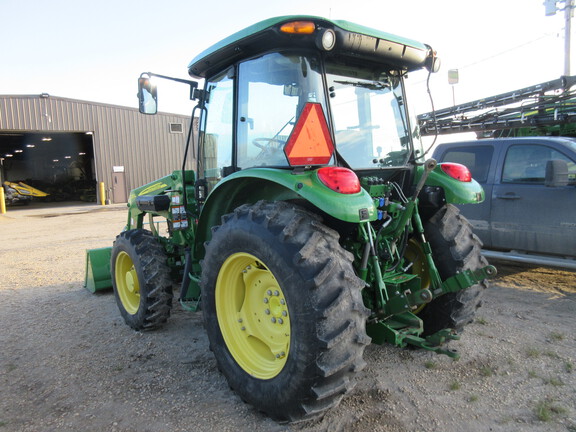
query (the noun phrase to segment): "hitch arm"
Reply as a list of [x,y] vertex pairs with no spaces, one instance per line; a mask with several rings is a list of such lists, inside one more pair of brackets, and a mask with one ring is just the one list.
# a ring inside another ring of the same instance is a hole
[[489,265],[476,270],[465,270],[455,275],[450,277],[443,282],[440,288],[433,291],[434,295],[437,296],[442,294],[460,291],[476,284],[485,279],[491,278],[495,276],[497,272],[496,267]]
[[442,348],[441,345],[447,341],[452,340],[459,340],[460,338],[452,329],[445,329],[429,336],[424,339],[420,337],[411,335],[407,335],[404,339],[405,342],[416,347],[437,353],[446,355],[456,360],[460,358],[459,353],[455,350]]

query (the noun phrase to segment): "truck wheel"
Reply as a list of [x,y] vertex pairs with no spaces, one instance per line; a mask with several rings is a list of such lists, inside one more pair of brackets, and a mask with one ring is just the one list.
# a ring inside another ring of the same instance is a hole
[[[473,232],[470,224],[454,205],[448,204],[443,207],[424,224],[425,234],[432,249],[433,257],[441,277],[444,280],[463,270],[474,270],[488,265],[487,261],[481,254],[482,242]],[[473,321],[476,310],[481,304],[481,299],[487,283],[483,282],[458,292],[445,294],[425,306],[418,315],[424,322],[424,335],[429,335],[446,328],[460,330],[467,324]],[[429,283],[429,277],[424,276],[425,283]]]
[[364,306],[361,296],[362,282],[355,276],[352,266],[352,256],[339,245],[337,233],[323,225],[318,217],[296,206],[283,202],[270,203],[262,201],[252,205],[244,205],[222,218],[223,224],[214,231],[203,262],[202,289],[202,306],[207,333],[220,370],[241,398],[277,421],[295,421],[315,416],[336,405],[354,385],[353,375],[365,366],[362,356],[365,346],[371,341],[365,332],[365,322],[370,312]]
[[172,282],[170,276],[170,270],[166,262],[166,256],[162,246],[150,231],[136,229],[123,232],[117,236],[112,249],[111,258],[111,265],[112,283],[117,304],[126,323],[135,330],[147,330],[156,328],[165,323],[169,316],[172,304]]

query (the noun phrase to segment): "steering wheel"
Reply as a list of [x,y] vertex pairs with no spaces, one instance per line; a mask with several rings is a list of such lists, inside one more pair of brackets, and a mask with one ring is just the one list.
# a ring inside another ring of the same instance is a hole
[[254,145],[262,150],[273,149],[278,150],[283,144],[284,146],[284,142],[275,138],[255,138],[252,142]]

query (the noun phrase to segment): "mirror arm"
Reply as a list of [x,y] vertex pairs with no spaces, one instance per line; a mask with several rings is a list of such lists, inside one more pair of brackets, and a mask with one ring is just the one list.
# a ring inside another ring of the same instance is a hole
[[149,77],[155,77],[169,80],[181,83],[190,85],[191,89],[190,94],[190,100],[196,100],[202,96],[202,91],[198,89],[198,82],[195,81],[182,79],[168,76],[154,73],[150,72],[146,72],[141,74],[142,78],[145,74]]
[[163,75],[150,72],[146,72],[141,74],[141,76],[143,75],[147,75],[151,77],[156,77],[174,81],[191,85],[191,86],[196,87],[199,85],[196,81],[187,80]]

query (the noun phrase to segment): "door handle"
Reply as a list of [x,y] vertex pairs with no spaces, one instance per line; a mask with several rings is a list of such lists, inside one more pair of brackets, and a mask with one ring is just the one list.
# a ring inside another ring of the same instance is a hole
[[499,199],[514,200],[519,199],[522,197],[513,193],[508,193],[510,194],[498,195],[494,196]]

